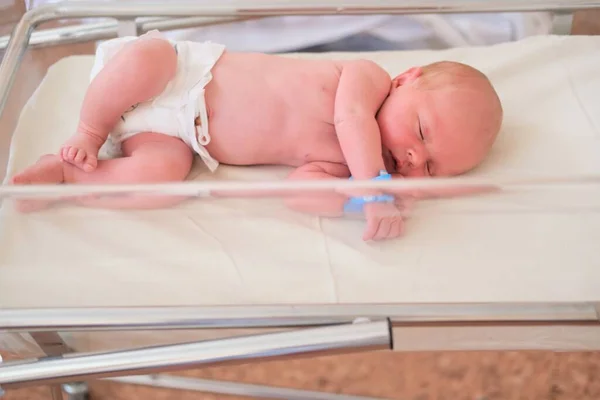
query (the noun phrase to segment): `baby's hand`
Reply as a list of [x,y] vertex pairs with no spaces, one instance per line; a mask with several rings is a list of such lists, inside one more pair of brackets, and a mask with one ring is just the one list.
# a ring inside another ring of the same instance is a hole
[[99,149],[98,143],[93,139],[83,134],[79,133],[75,135],[61,147],[60,156],[63,161],[73,165],[86,172],[91,172],[96,169]]
[[369,203],[364,206],[364,211],[367,225],[363,237],[364,241],[391,239],[398,237],[403,233],[404,224],[401,212],[395,203]]

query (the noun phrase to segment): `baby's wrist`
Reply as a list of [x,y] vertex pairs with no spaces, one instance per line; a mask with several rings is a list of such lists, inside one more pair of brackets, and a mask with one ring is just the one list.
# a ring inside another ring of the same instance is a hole
[[[350,213],[363,212],[365,205],[375,203],[395,203],[395,198],[391,195],[379,190],[360,190],[361,194],[359,195],[352,195],[344,205],[344,212]],[[392,176],[385,170],[381,170],[378,176],[371,179],[375,181],[391,180]],[[354,178],[350,177],[351,181]]]

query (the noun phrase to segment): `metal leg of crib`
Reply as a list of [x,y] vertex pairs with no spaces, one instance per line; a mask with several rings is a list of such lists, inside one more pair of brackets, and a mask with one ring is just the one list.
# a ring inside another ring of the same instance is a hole
[[90,398],[88,385],[84,382],[80,382],[76,383],[70,383],[62,385],[62,390],[67,396],[67,400],[89,400]]
[[[60,357],[66,354],[74,352],[64,341],[58,332],[48,332],[43,331],[39,332],[32,332],[30,335],[38,345],[43,352],[48,356]],[[63,400],[63,392],[68,395],[68,400],[86,400],[89,398],[86,384],[82,383],[73,383],[60,386],[58,385],[54,385],[50,387],[52,400]]]
[[61,386],[59,385],[52,385],[54,386],[50,386],[50,388],[51,396],[52,400],[61,400],[63,399],[63,395]]
[[183,377],[168,375],[147,375],[145,376],[135,376],[116,378],[108,378],[107,380],[121,383],[190,391],[226,395],[268,399],[295,400],[302,400],[306,399],[319,400],[383,400],[378,398],[360,396],[342,395],[322,392],[292,389],[269,386],[210,380]]

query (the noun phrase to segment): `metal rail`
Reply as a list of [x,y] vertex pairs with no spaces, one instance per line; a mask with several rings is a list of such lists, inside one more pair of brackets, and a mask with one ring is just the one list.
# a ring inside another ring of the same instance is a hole
[[399,324],[403,323],[478,322],[598,322],[598,314],[594,304],[589,303],[527,304],[475,304],[339,305],[269,306],[142,307],[125,308],[7,309],[0,310],[0,331],[35,332],[102,331],[198,329],[307,327],[351,323],[358,319],[390,319],[392,323]]
[[[28,44],[29,49],[101,40],[105,40],[118,37],[119,27],[119,21],[110,21],[92,22],[70,26],[64,26],[56,28],[44,29],[39,31],[33,32]],[[219,18],[197,17],[190,17],[186,18],[146,18],[135,21],[137,32],[146,32],[157,29],[163,31],[215,25],[247,20],[258,19],[253,17],[239,18]],[[0,36],[0,50],[4,50],[8,45],[11,35]]]
[[261,359],[273,359],[296,355],[325,355],[339,352],[389,350],[393,348],[390,322],[386,321],[368,322],[268,334],[145,348],[140,349],[46,358],[27,361],[11,362],[0,365],[0,386],[6,389],[32,385],[66,383],[74,381],[128,375],[146,374],[161,371],[185,370],[195,366],[254,361]]
[[147,2],[126,3],[88,2],[65,2],[42,6],[28,11],[16,26],[9,42],[3,62],[0,66],[0,117],[2,116],[16,73],[29,42],[33,29],[41,23],[59,19],[80,18],[102,18],[131,19],[142,17],[255,17],[290,15],[350,15],[450,13],[553,11],[570,11],[596,8],[600,8],[600,0],[531,0],[527,1],[517,0],[328,0],[269,1],[255,1],[250,4],[242,0],[224,0],[210,4],[198,2]]
[[181,377],[169,375],[158,375],[154,376],[134,376],[118,378],[106,378],[110,381],[127,384],[140,385],[162,388],[193,391],[209,393],[215,393],[232,396],[239,396],[266,399],[304,400],[308,399],[315,400],[382,400],[370,397],[346,395],[341,395],[329,393],[264,386],[263,385],[247,384],[191,378]]

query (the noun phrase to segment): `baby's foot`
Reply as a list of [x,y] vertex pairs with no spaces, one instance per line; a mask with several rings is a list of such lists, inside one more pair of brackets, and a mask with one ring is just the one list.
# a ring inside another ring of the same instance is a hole
[[[53,184],[59,184],[64,182],[63,165],[59,156],[53,155],[44,155],[34,165],[29,167],[22,172],[16,175],[11,179],[11,183],[17,185]],[[16,199],[16,209],[21,212],[34,212],[48,207],[52,203],[56,200],[40,199]]]
[[92,172],[97,166],[99,149],[101,145],[98,144],[99,141],[94,138],[82,133],[77,133],[63,145],[60,151],[60,155],[62,160],[86,172]]

